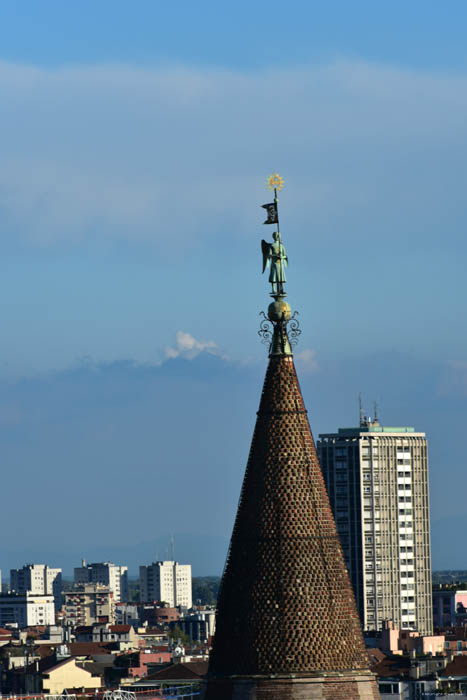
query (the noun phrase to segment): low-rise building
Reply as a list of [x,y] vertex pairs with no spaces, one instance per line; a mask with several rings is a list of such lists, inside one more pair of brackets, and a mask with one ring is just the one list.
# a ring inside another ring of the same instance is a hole
[[128,676],[132,678],[142,678],[147,676],[149,671],[162,664],[169,664],[172,660],[172,653],[166,645],[149,649],[145,649],[138,652],[132,659],[132,664],[128,669]]
[[454,587],[441,587],[433,590],[433,619],[435,627],[440,627],[455,626],[467,618],[467,590],[463,589],[457,589]]
[[12,634],[11,630],[0,628],[0,647],[6,645],[10,643],[12,638]]
[[441,628],[440,631],[444,636],[445,641],[444,645],[447,655],[451,652],[455,654],[467,654],[467,626],[457,626],[455,627],[451,627]]
[[132,625],[104,624],[93,625],[92,642],[111,643],[117,643],[119,651],[135,649],[139,646],[139,638]]
[[[376,659],[376,663],[371,663],[371,669],[377,676],[381,700],[410,700],[414,699],[435,700],[441,686],[437,679],[437,675],[445,668],[447,661],[446,657],[418,656],[414,652],[410,655],[394,654],[385,655],[380,659]],[[370,661],[373,656],[370,651]]]
[[390,620],[384,621],[380,636],[379,648],[384,652],[394,654],[398,654],[414,652],[421,655],[428,654],[443,654],[445,647],[445,639],[444,635],[422,635],[417,632],[406,630],[401,630]]
[[444,697],[449,697],[448,693],[456,693],[456,700],[459,698],[459,693],[462,693],[464,697],[467,697],[467,656],[463,655],[458,655],[454,656],[451,656],[449,662],[446,666],[439,674],[438,688],[445,694]]
[[101,675],[95,675],[82,664],[77,661],[73,656],[56,661],[53,657],[49,657],[38,664],[38,669],[34,666],[30,669],[29,674],[34,680],[33,687],[28,690],[30,691],[53,695],[60,695],[66,690],[70,691],[76,689],[93,690],[103,688],[103,679]]
[[154,645],[158,645],[166,639],[166,632],[160,629],[143,626],[137,629],[137,633],[140,641],[138,646],[148,648]]
[[129,624],[137,628],[142,622],[139,615],[139,607],[137,603],[122,602],[116,603],[115,610],[115,618],[116,624]]
[[[149,674],[147,681],[156,682],[163,682],[165,687],[170,685],[179,686],[186,683],[193,683],[192,692],[198,688],[198,684],[206,675],[208,668],[208,661],[204,659],[193,661],[178,660],[170,665]],[[142,681],[140,688],[144,689],[144,681]],[[138,687],[137,683],[134,687]]]
[[172,629],[177,626],[194,641],[207,642],[209,638],[214,636],[215,630],[215,619],[216,615],[215,610],[198,610],[198,611],[181,616],[179,620],[170,624]]

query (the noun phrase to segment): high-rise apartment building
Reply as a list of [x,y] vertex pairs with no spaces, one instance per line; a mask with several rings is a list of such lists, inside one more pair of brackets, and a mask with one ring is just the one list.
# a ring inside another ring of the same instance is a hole
[[344,554],[353,585],[360,616],[365,630],[381,629],[384,620],[391,618],[400,629],[412,629],[424,634],[432,634],[432,600],[427,442],[425,433],[417,432],[411,427],[382,427],[378,420],[371,421],[363,416],[359,428],[340,428],[337,433],[319,435],[318,452]]
[[118,566],[110,562],[96,563],[86,564],[86,560],[82,560],[82,566],[74,569],[74,581],[75,585],[90,583],[95,583],[107,586],[113,594],[113,598],[116,603],[121,602],[126,602],[128,599],[128,566]]
[[74,626],[78,626],[82,625],[87,626],[102,622],[115,623],[115,604],[113,595],[108,586],[104,586],[98,583],[86,583],[73,586],[73,590],[64,594],[65,604],[65,616],[66,624]]
[[147,566],[140,566],[140,600],[143,602],[156,601],[165,602],[171,607],[183,606],[187,608],[192,608],[192,582],[191,565],[182,565],[174,561],[159,561]]
[[0,626],[11,624],[16,624],[21,628],[38,625],[55,625],[55,620],[54,597],[51,595],[36,594],[29,591],[22,593],[4,593],[0,595]]
[[59,568],[52,568],[42,564],[27,564],[20,569],[10,569],[10,590],[18,594],[23,595],[27,593],[31,593],[35,595],[54,595],[54,600],[55,610],[60,610],[62,603],[62,570]]

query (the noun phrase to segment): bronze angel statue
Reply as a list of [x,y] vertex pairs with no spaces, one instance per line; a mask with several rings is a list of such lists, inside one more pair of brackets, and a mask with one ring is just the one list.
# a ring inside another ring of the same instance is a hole
[[286,281],[285,269],[288,265],[288,259],[284,245],[281,243],[280,234],[274,231],[273,235],[274,243],[269,243],[262,240],[261,244],[263,259],[263,268],[262,272],[264,273],[266,267],[270,267],[269,281],[272,285],[272,296],[280,296],[285,295],[283,285]]

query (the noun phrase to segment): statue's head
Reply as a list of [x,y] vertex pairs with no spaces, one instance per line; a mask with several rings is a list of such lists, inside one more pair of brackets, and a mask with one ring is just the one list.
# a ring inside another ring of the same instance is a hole
[[279,238],[279,234],[278,232],[274,232],[273,234],[273,238],[276,242]]

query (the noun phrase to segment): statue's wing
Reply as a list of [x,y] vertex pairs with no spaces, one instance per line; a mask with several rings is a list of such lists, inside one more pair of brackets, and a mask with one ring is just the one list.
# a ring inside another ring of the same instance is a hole
[[262,259],[263,265],[262,269],[262,273],[264,273],[265,269],[269,266],[269,261],[271,244],[268,243],[264,240],[261,241]]

